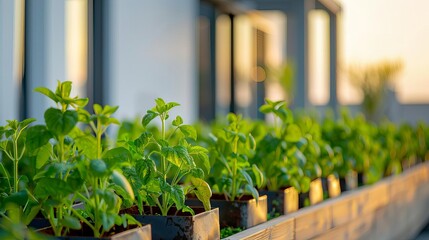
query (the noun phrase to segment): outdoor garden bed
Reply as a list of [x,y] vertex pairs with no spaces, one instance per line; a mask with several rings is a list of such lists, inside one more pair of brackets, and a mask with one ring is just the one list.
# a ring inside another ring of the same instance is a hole
[[226,238],[231,240],[238,239],[363,239],[412,239],[427,222],[429,216],[425,210],[429,199],[429,163],[423,163],[413,167],[396,176],[390,176],[372,185],[361,187],[357,189],[345,192],[338,197],[326,200],[316,205],[305,208],[293,213],[276,218]]

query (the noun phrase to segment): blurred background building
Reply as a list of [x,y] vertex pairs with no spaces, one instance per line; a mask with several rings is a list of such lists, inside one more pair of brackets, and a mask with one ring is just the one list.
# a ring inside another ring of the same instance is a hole
[[90,98],[92,102],[120,106],[117,117],[122,119],[140,116],[154,104],[153,99],[157,97],[181,103],[180,113],[191,122],[199,119],[210,120],[229,111],[239,112],[249,117],[263,117],[257,112],[264,98],[287,99],[292,108],[312,108],[322,112],[328,108],[336,109],[344,105],[357,109],[363,97],[351,87],[347,80],[346,67],[353,63],[369,63],[383,59],[400,59],[405,67],[386,97],[388,105],[382,112],[395,122],[407,121],[413,123],[419,120],[429,121],[429,95],[425,93],[429,83],[429,45],[429,21],[422,21],[429,3],[424,0],[409,1],[399,0],[239,0],[26,0],[0,0],[0,121],[2,125],[6,119],[34,117],[42,121],[44,109],[52,103],[31,90],[38,86],[55,88],[57,80],[73,80],[76,94]]

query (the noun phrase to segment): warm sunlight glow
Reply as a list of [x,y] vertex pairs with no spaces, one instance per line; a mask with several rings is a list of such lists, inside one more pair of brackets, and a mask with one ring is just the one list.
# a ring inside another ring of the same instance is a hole
[[323,10],[314,10],[309,12],[309,85],[309,100],[314,105],[326,105],[329,101],[329,60],[330,60],[329,56],[330,52],[329,45],[329,16]]
[[230,37],[230,18],[226,15],[222,15],[217,18],[216,23],[216,87],[216,91],[217,95],[216,97],[219,106],[226,109],[230,101]]
[[[429,87],[429,22],[427,18],[427,9],[429,9],[429,1],[425,0],[404,1],[402,0],[340,0],[343,7],[342,20],[343,38],[344,66],[355,63],[376,62],[385,59],[402,60],[404,68],[400,75],[396,85],[397,97],[401,103],[406,103],[429,102],[429,94],[427,94]],[[346,99],[345,97],[350,95],[344,91],[351,93],[351,90],[345,88],[344,78],[341,78],[340,94],[340,99],[342,103],[356,102],[355,99]]]
[[66,66],[67,80],[73,81],[75,86],[82,87],[85,85],[87,77],[87,73],[88,35],[87,36],[88,29],[87,0],[66,0],[66,23],[65,21],[66,28]]
[[14,44],[13,50],[14,52],[14,56],[18,56],[13,60],[15,61],[13,65],[14,67],[14,79],[20,82],[23,76],[24,56],[24,40],[25,18],[24,20],[25,12],[25,0],[16,0],[15,5],[14,38],[15,39]]

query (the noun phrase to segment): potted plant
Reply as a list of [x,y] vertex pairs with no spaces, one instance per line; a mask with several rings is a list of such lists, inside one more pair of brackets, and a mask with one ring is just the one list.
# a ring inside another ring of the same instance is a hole
[[341,191],[346,191],[357,187],[358,183],[356,167],[357,166],[356,153],[359,151],[355,151],[355,143],[357,135],[353,129],[352,120],[347,111],[342,111],[340,119],[334,120],[333,116],[326,116],[322,124],[322,139],[328,143],[332,147],[338,163],[334,167],[334,171],[338,173],[339,177]]
[[[322,139],[322,133],[320,124],[316,120],[316,118],[309,115],[299,117],[297,123],[300,127],[303,133],[303,137],[298,143],[300,149],[307,158],[305,169],[306,175],[313,179],[312,189],[309,190],[314,193],[310,193],[311,197],[310,202],[313,204],[317,203],[327,198],[338,196],[341,190],[336,176],[337,174],[335,167],[337,164],[337,157],[329,144]],[[320,191],[319,178],[322,186],[322,191]]]
[[[121,199],[114,190],[114,186],[120,186],[132,199],[134,195],[128,182],[119,170],[122,163],[128,160],[121,149],[103,149],[101,142],[101,137],[109,125],[118,121],[109,116],[116,111],[117,107],[93,105],[95,114],[91,115],[81,108],[87,104],[87,99],[70,98],[71,82],[59,82],[55,93],[46,88],[36,88],[37,91],[45,95],[57,103],[58,108],[50,108],[45,111],[45,120],[46,126],[41,125],[33,127],[33,131],[39,133],[31,139],[47,153],[37,164],[41,166],[34,178],[37,183],[34,193],[42,203],[42,212],[51,225],[51,229],[43,229],[42,232],[49,233],[56,236],[74,235],[83,236],[92,236],[96,238],[109,236],[120,231],[127,230],[130,224],[141,225],[137,221],[127,214],[119,215],[119,208],[121,204]],[[134,234],[150,237],[150,225],[143,228],[137,228],[122,234]],[[76,127],[79,120],[90,124],[95,133],[95,138],[91,133],[82,131]],[[73,203],[83,201],[83,209],[75,209]]]
[[306,162],[306,158],[298,148],[296,144],[302,137],[301,129],[294,122],[293,113],[287,107],[285,101],[280,101],[274,102],[266,99],[266,104],[260,107],[260,111],[265,114],[272,114],[274,117],[274,124],[268,128],[262,139],[257,142],[256,154],[251,161],[259,167],[264,174],[266,181],[265,188],[260,190],[260,193],[268,195],[268,212],[272,215],[289,213],[298,210],[298,194],[309,190],[310,179],[304,176],[303,168]]
[[[192,126],[184,124],[182,118],[178,116],[169,124],[170,111],[180,104],[173,102],[165,102],[162,98],[157,98],[155,107],[148,111],[142,120],[143,132],[137,139],[122,139],[119,143],[130,151],[132,158],[132,166],[123,170],[129,179],[136,196],[134,207],[123,210],[132,214],[138,220],[152,225],[152,235],[154,239],[171,239],[175,238],[198,239],[204,238],[213,239],[219,238],[219,214],[217,208],[211,209],[210,198],[212,194],[210,186],[203,180],[204,176],[209,170],[209,162],[206,149],[192,143],[196,138],[196,131]],[[194,194],[202,203],[204,208],[193,208],[184,203],[188,194]],[[160,122],[159,127],[149,128],[149,124],[157,118]]]
[[27,174],[23,174],[22,169],[23,161],[26,161],[29,154],[28,144],[26,144],[26,139],[31,137],[28,131],[29,125],[36,119],[26,119],[20,122],[16,120],[8,120],[6,126],[0,126],[0,175],[2,179],[0,182],[0,190],[2,194],[0,196],[0,216],[3,220],[3,224],[19,223],[25,226],[31,222],[40,210],[41,206],[40,202],[34,196],[32,190],[28,188],[29,180]]
[[250,133],[243,131],[244,123],[240,115],[230,113],[227,117],[228,124],[224,125],[218,125],[218,128],[211,129],[214,133],[210,134],[208,145],[211,164],[210,174],[207,178],[216,193],[211,199],[211,205],[215,207],[219,207],[220,221],[221,227],[236,227],[247,228],[266,221],[267,219],[267,197],[259,195],[258,191],[255,187],[259,187],[263,185],[264,178],[262,173],[256,165],[250,164],[249,159],[254,153],[255,147],[255,143],[254,139]]

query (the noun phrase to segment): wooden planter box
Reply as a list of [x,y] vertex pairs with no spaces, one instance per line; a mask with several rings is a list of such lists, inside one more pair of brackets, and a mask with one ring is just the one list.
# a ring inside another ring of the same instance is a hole
[[[137,207],[134,207],[125,211],[133,216],[137,220],[142,223],[151,225],[152,231],[152,239],[220,239],[219,213],[219,209],[215,208],[209,211],[204,211],[204,209],[200,207],[193,207],[195,215],[179,212],[175,215],[177,209],[171,209],[168,216],[154,215],[139,215]],[[153,209],[157,209],[155,206]]]
[[353,190],[334,198],[287,215],[281,216],[226,238],[232,240],[245,239],[249,240],[258,239],[374,239],[414,239],[429,219],[429,215],[426,210],[429,199],[429,163],[424,163],[411,168],[399,175],[388,177],[372,185],[366,186]]
[[136,239],[148,240],[152,239],[151,232],[151,225],[143,225],[145,226],[132,228],[115,234],[110,236],[97,238],[92,236],[93,232],[89,227],[85,227],[80,230],[75,230],[71,231],[70,236],[56,237],[52,236],[52,232],[51,227],[40,229],[37,231],[41,233],[46,233],[50,234],[49,239],[74,240],[113,240]]
[[287,214],[298,210],[299,204],[298,194],[297,190],[293,187],[289,187],[282,190],[276,191],[260,190],[260,195],[267,195],[267,204],[268,212],[270,213],[274,213]]

